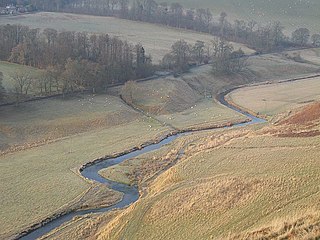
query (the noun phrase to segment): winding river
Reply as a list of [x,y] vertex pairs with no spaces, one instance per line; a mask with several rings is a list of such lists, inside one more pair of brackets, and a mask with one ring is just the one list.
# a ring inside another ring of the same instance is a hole
[[[138,200],[139,196],[139,192],[136,186],[129,186],[121,183],[108,180],[100,176],[98,172],[103,169],[116,165],[124,161],[138,156],[161,148],[163,146],[172,142],[176,139],[184,135],[191,133],[196,131],[191,131],[189,132],[179,133],[175,135],[167,137],[158,143],[147,146],[140,150],[137,150],[122,156],[111,159],[106,160],[87,167],[81,172],[84,177],[100,183],[105,184],[112,189],[123,193],[123,199],[115,205],[109,207],[97,209],[85,210],[73,212],[67,214],[57,218],[32,231],[21,237],[18,239],[29,240],[33,240],[45,235],[54,229],[67,222],[71,220],[75,217],[84,215],[92,213],[101,213],[109,211],[114,209],[123,208],[128,206]],[[244,123],[236,124],[225,128],[238,127],[265,122],[265,119],[258,118],[233,106],[228,103],[225,99],[225,95],[232,91],[230,90],[219,95],[218,99],[220,103],[246,116],[251,121]]]

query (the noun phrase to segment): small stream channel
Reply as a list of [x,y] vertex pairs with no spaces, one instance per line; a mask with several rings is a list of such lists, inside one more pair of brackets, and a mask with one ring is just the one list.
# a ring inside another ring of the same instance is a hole
[[[184,135],[189,134],[196,131],[191,131],[189,132],[179,133],[175,135],[167,137],[158,143],[147,146],[140,150],[135,151],[116,158],[106,160],[87,167],[80,173],[86,178],[100,183],[105,184],[112,189],[123,193],[123,199],[115,205],[109,207],[97,209],[85,210],[73,212],[67,214],[57,218],[51,221],[19,238],[23,240],[33,240],[45,235],[54,229],[71,220],[77,216],[81,216],[92,213],[101,213],[120,208],[124,208],[128,206],[138,200],[139,196],[139,192],[136,186],[129,186],[121,183],[108,180],[100,176],[98,172],[103,169],[116,165],[124,161],[141,155],[161,148],[161,147],[172,142],[176,139]],[[240,127],[265,122],[265,120],[254,116],[235,107],[229,104],[225,99],[225,95],[232,91],[231,90],[219,95],[218,99],[220,103],[244,115],[252,121],[244,123],[237,124],[223,128]]]

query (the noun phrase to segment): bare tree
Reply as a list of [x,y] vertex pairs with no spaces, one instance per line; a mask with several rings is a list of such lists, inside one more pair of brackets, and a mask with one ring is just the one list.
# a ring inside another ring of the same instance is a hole
[[316,47],[320,47],[320,34],[313,34],[311,38],[312,42],[312,45]]
[[121,92],[121,96],[126,102],[130,104],[134,104],[135,102],[135,97],[138,87],[136,82],[131,80],[131,81],[126,82],[124,86],[122,87]]
[[2,82],[4,78],[3,74],[4,73],[0,72],[0,100],[2,100],[4,96],[5,92],[5,88],[3,87]]
[[306,28],[300,28],[296,30],[292,33],[292,41],[297,44],[301,46],[303,46],[307,44],[309,40],[310,36],[310,31]]
[[12,75],[11,77],[13,81],[13,88],[16,98],[16,103],[18,104],[21,100],[23,96],[23,95],[27,95],[30,88],[32,84],[32,78],[29,72],[25,72],[19,71]]

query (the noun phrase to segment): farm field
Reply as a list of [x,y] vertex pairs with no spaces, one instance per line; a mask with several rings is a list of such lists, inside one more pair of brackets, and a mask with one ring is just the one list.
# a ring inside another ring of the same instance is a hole
[[254,20],[261,24],[271,23],[275,21],[280,21],[286,28],[287,32],[291,32],[300,27],[307,27],[313,32],[320,32],[319,16],[320,2],[316,0],[303,1],[297,0],[272,0],[268,1],[262,0],[244,0],[240,1],[236,0],[217,0],[213,1],[209,0],[201,0],[197,1],[187,0],[183,0],[175,1],[171,0],[167,3],[178,2],[189,8],[210,8],[216,16],[216,20],[222,11],[224,11],[229,15],[228,19],[235,19]]
[[[0,18],[0,24],[21,24],[26,25],[32,28],[38,28],[42,29],[47,28],[53,28],[58,30],[99,33],[109,34],[129,41],[134,44],[141,43],[145,48],[147,54],[151,54],[151,55],[155,64],[159,62],[165,54],[169,52],[172,44],[178,40],[183,39],[190,43],[194,43],[198,40],[204,41],[208,44],[215,38],[208,34],[204,34],[190,31],[172,28],[163,26],[140,22],[136,22],[117,18],[61,13],[52,13],[42,12],[40,13],[19,16],[3,17]],[[251,53],[254,51],[241,44],[234,43],[234,47],[237,48],[241,47],[246,53]]]
[[237,90],[228,95],[229,99],[233,102],[240,106],[258,113],[265,115],[274,115],[285,112],[292,109],[304,106],[305,105],[316,100],[320,100],[320,77],[312,79],[292,82],[281,83],[269,85],[257,86],[244,88]]

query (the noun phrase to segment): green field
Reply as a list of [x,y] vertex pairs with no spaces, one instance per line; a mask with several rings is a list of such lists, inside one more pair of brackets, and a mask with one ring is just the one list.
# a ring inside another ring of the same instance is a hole
[[178,2],[187,7],[192,8],[210,8],[214,13],[217,19],[220,13],[224,11],[229,15],[229,19],[233,20],[235,19],[254,20],[261,24],[267,24],[272,22],[279,21],[285,26],[287,31],[290,32],[300,27],[307,27],[313,32],[320,32],[319,14],[320,8],[320,2],[316,0],[301,1],[301,0],[243,0],[200,0],[196,1],[188,0],[181,0],[175,1],[171,0],[167,2]]
[[15,73],[20,72],[26,72],[30,74],[31,76],[35,76],[36,77],[41,71],[35,68],[30,67],[12,63],[7,62],[3,61],[0,61],[0,71],[4,74],[4,78],[3,85],[6,89],[7,90],[12,90],[13,86],[11,76],[14,76]]
[[[165,54],[169,52],[172,44],[178,40],[183,39],[189,43],[195,43],[198,39],[209,44],[215,38],[208,34],[199,33],[190,31],[157,25],[109,17],[102,17],[76,14],[58,13],[52,13],[40,12],[42,13],[31,14],[19,16],[3,17],[0,18],[0,24],[19,24],[28,26],[32,28],[38,28],[42,29],[47,28],[53,28],[62,31],[71,31],[100,33],[109,34],[113,36],[117,36],[134,44],[141,43],[145,48],[147,54],[151,54],[154,63],[158,63]],[[254,52],[243,45],[234,43],[235,48],[241,47],[245,52],[249,53]]]
[[77,98],[65,100],[59,99],[53,99],[22,104],[18,107],[10,106],[1,108],[1,143],[2,149],[0,157],[0,169],[1,193],[7,193],[1,196],[0,203],[2,210],[0,214],[0,238],[5,238],[18,231],[50,215],[73,202],[90,187],[89,183],[80,178],[75,172],[81,165],[88,162],[104,156],[121,152],[168,133],[170,129],[163,127],[156,122],[148,119],[132,110],[115,97],[105,95],[103,96]]

